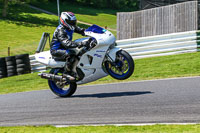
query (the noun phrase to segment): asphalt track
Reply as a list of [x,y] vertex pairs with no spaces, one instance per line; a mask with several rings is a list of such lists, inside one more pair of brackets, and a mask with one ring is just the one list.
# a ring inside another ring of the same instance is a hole
[[0,95],[0,126],[34,125],[77,125],[100,124],[116,124],[161,123],[200,123],[200,77],[194,77],[192,78],[171,79],[161,80],[145,81],[114,84],[107,84],[103,85],[79,87],[76,93],[71,98],[60,98],[55,95],[49,90],[36,91],[19,93],[12,94]]

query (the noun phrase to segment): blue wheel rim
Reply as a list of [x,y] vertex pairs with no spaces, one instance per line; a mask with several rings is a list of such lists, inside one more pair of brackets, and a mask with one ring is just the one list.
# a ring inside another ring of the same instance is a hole
[[68,94],[69,93],[69,89],[64,90],[63,88],[59,88],[55,83],[54,81],[49,81],[51,88],[55,93],[62,95]]
[[[128,75],[128,74],[130,70],[129,67],[130,69],[130,65],[127,58],[125,56],[121,55],[123,57],[123,61],[122,63],[122,61],[120,61],[116,63],[119,67],[123,67],[123,63],[124,62],[126,61],[128,64],[128,68],[126,69],[128,69],[125,73],[119,74],[118,74],[115,72],[110,68],[109,67],[108,65],[110,64],[107,64],[107,67],[110,74],[111,75],[114,77],[118,78],[122,78]],[[111,65],[111,67],[112,67],[112,66]]]
[[[59,88],[54,81],[48,80],[50,81],[48,81],[51,88],[53,92],[54,92],[61,95],[65,95],[69,93],[70,91],[70,87],[66,89],[62,88]],[[56,69],[54,72],[54,74],[57,74],[59,71],[59,69]]]

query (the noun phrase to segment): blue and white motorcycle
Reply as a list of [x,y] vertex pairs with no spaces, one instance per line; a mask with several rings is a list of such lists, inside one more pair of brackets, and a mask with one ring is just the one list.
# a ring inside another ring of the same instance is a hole
[[77,75],[75,83],[68,80],[63,76],[65,64],[67,62],[61,61],[57,61],[53,59],[49,51],[39,53],[35,55],[36,60],[41,63],[46,65],[47,67],[51,69],[49,73],[42,73],[39,75],[43,78],[48,79],[48,83],[51,90],[57,95],[61,97],[69,97],[74,94],[77,88],[77,85],[88,83],[99,79],[109,75],[116,79],[120,80],[124,80],[128,78],[133,74],[134,70],[134,62],[131,56],[125,51],[117,47],[116,46],[116,39],[114,35],[109,31],[96,25],[93,25],[84,31],[87,38],[83,38],[75,40],[76,42],[89,41],[88,45],[81,48],[73,48],[76,54],[75,62],[73,68],[73,72]]

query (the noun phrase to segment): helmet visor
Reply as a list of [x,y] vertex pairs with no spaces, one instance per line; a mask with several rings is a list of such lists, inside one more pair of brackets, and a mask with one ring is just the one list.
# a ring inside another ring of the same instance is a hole
[[75,20],[66,20],[67,23],[72,26],[76,26],[77,21]]

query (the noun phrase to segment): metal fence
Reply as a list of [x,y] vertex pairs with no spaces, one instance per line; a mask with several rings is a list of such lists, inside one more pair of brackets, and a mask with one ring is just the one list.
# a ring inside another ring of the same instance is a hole
[[[129,52],[134,59],[144,58],[158,56],[170,55],[182,53],[191,52],[197,52],[199,47],[200,47],[200,31],[190,31],[188,32],[184,32],[176,33],[161,35],[145,37],[130,39],[118,40],[117,43],[118,47],[123,49]],[[30,58],[32,72],[37,72],[46,71],[46,66],[36,61],[34,55],[31,55]]]
[[122,48],[130,53],[131,55],[134,59],[150,57],[158,56],[171,55],[181,53],[191,52],[195,52],[198,51],[199,44],[200,40],[200,34],[199,36],[200,31],[190,31],[188,32],[184,32],[176,33],[161,35],[145,37],[137,38],[133,39],[129,39],[121,40],[117,41],[118,47]]
[[173,33],[178,32],[183,32],[187,31],[198,30],[198,2],[196,1],[189,1],[191,2],[186,2],[172,5],[168,6],[161,7],[145,10],[134,12],[121,12],[117,13],[117,39],[119,40],[133,38],[150,36],[157,35]]
[[46,66],[42,64],[37,61],[36,62],[35,55],[30,55],[29,58],[30,58],[31,70],[33,72],[42,72],[47,70],[47,67]]

